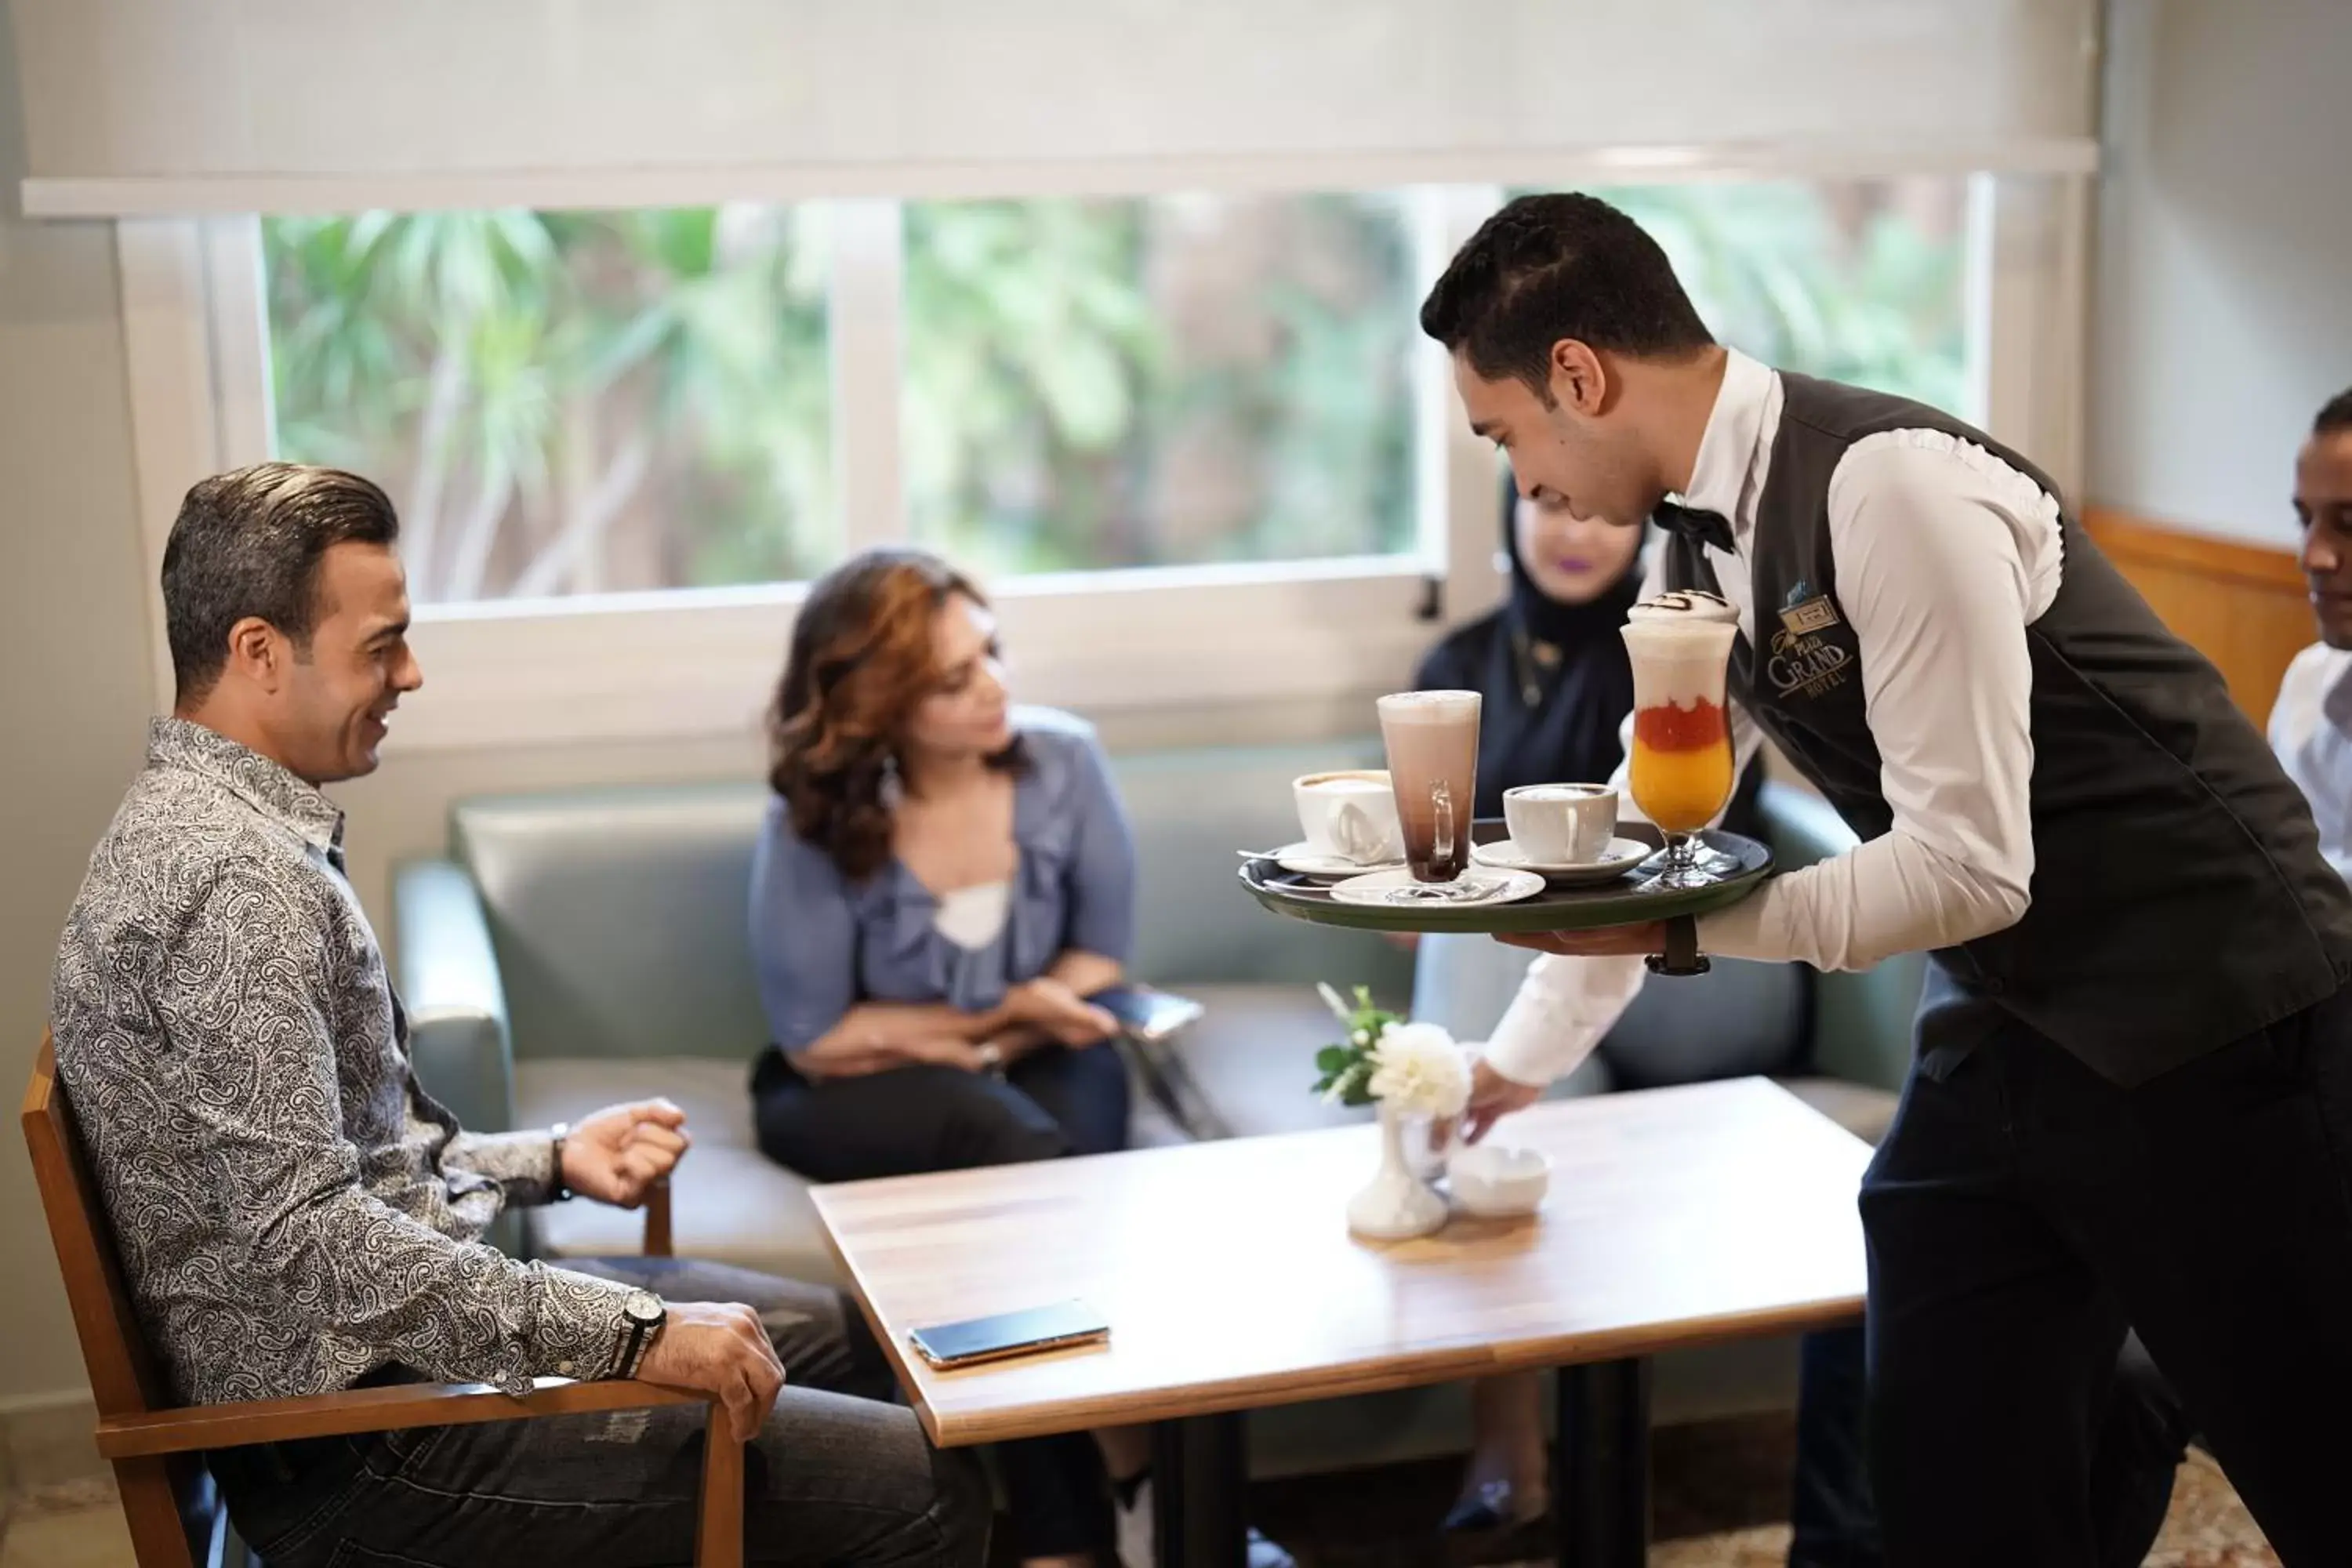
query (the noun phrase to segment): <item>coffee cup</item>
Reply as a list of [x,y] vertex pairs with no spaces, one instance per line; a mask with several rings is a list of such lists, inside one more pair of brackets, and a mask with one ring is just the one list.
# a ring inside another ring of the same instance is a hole
[[1294,782],[1294,795],[1304,838],[1311,854],[1361,865],[1383,864],[1398,858],[1401,835],[1390,774],[1381,770],[1345,770],[1304,775]]
[[1586,865],[1601,861],[1615,836],[1619,802],[1616,792],[1604,784],[1541,784],[1511,788],[1503,795],[1505,817],[1512,841],[1533,865]]

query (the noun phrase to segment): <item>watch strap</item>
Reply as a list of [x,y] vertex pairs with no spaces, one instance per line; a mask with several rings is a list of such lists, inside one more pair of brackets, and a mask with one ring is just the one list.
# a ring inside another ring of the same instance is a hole
[[575,1195],[565,1181],[563,1160],[566,1143],[571,1132],[571,1123],[559,1121],[551,1129],[552,1144],[550,1194],[551,1202],[567,1201]]
[[667,1321],[667,1309],[656,1299],[656,1314],[649,1320],[624,1307],[624,1315],[627,1329],[614,1376],[621,1379],[634,1379],[655,1336]]

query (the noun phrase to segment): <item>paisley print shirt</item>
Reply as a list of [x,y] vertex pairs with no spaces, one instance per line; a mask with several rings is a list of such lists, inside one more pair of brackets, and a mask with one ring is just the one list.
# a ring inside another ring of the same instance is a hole
[[623,1340],[625,1287],[505,1256],[478,1239],[505,1205],[545,1202],[555,1173],[549,1133],[468,1134],[419,1088],[411,1071],[404,1019],[371,929],[344,876],[340,810],[278,764],[198,724],[161,718],[152,726],[146,763],[97,849],[63,933],[52,988],[58,1069],[104,1196],[122,1267],[152,1345],[184,1400],[211,1403],[332,1393],[386,1365],[525,1393],[535,1376],[601,1377],[614,1369]]

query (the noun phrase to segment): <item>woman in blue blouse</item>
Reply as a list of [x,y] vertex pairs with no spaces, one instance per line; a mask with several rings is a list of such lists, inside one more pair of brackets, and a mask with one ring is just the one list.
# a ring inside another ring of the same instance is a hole
[[[1108,1015],[1085,998],[1119,981],[1133,941],[1136,861],[1129,827],[1092,732],[1067,714],[1011,707],[992,616],[976,588],[935,556],[907,549],[864,552],[818,582],[802,609],[771,717],[774,793],[754,858],[750,940],[773,1040],[752,1081],[760,1143],[770,1157],[814,1180],[836,1181],[1112,1152],[1127,1143],[1129,1085]],[[1024,1560],[1083,1563],[1108,1552],[1112,1529],[1101,1454],[1082,1436],[1007,1445],[1000,1454]],[[1102,1444],[1131,1500],[1147,1457],[1141,1436],[1109,1434]]]
[[1084,998],[1118,982],[1132,942],[1136,859],[1128,826],[1091,731],[1067,714],[1010,706],[992,618],[975,589],[937,559],[910,550],[862,554],[819,583],[803,610],[772,716],[775,791],[755,858],[751,935],[763,1003],[777,1045],[757,1083],[759,1131],[769,1154],[814,1180],[834,1181],[1109,1152],[1126,1142],[1129,1079],[1109,1040],[1116,1021]]

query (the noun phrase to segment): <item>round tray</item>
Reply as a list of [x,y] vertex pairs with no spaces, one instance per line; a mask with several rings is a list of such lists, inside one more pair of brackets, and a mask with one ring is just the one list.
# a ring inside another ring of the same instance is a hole
[[1285,916],[1322,924],[1387,932],[1502,934],[1595,929],[1702,915],[1740,901],[1758,888],[1774,868],[1771,852],[1763,843],[1737,835],[1712,830],[1700,836],[1708,846],[1739,861],[1739,869],[1700,889],[1643,892],[1630,877],[1597,886],[1554,887],[1518,901],[1465,909],[1450,909],[1442,905],[1387,906],[1340,903],[1330,897],[1327,884],[1283,869],[1269,858],[1245,860],[1239,872],[1243,884],[1263,907]]

